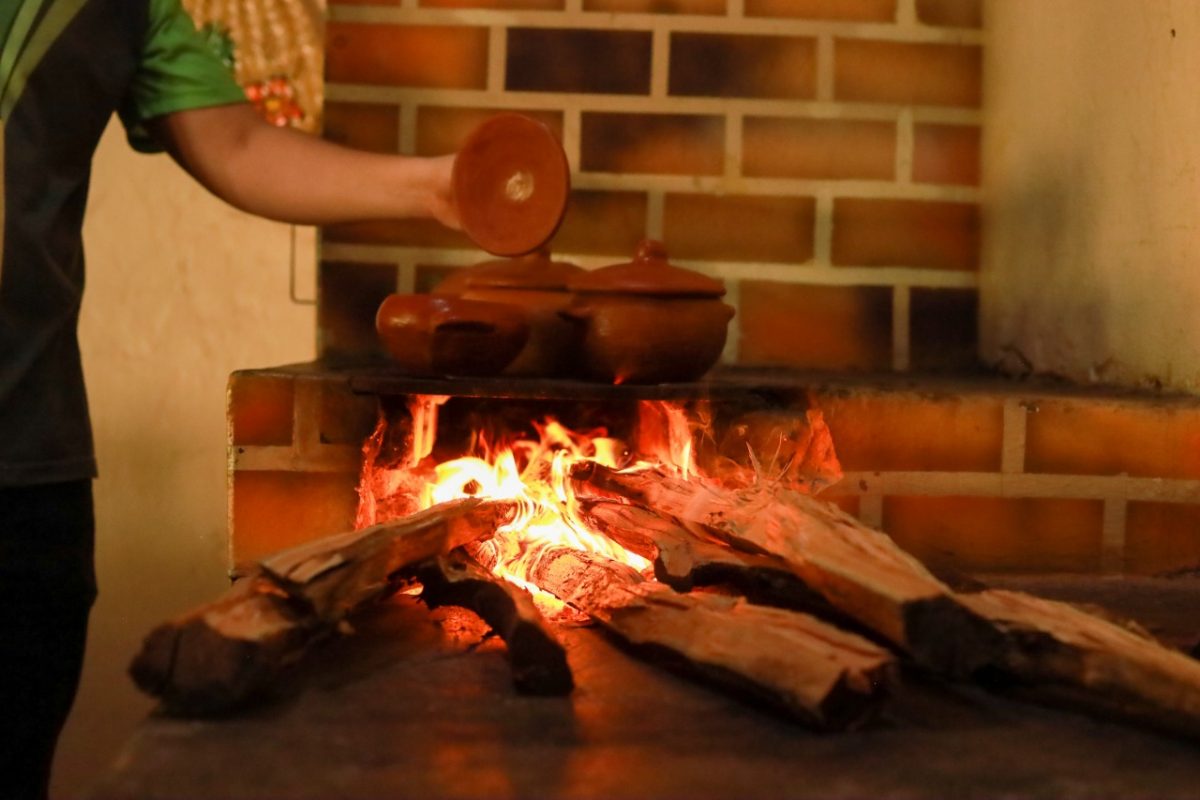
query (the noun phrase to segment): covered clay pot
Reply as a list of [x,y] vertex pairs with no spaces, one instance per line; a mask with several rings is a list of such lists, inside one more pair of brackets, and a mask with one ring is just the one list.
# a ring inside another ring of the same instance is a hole
[[396,363],[410,374],[420,376],[492,376],[501,373],[523,348],[529,329],[522,309],[518,306],[452,297],[406,294],[393,294],[384,299],[376,314],[376,329],[381,341]]
[[695,380],[704,374],[720,357],[734,309],[719,299],[726,293],[722,281],[669,264],[664,246],[657,241],[643,240],[633,261],[583,273],[567,283],[576,298],[563,315],[582,328],[581,360],[589,377],[616,383],[651,383]]
[[567,290],[568,282],[585,271],[579,266],[566,262],[552,260],[544,249],[519,258],[492,261],[457,271],[434,288],[434,294],[512,305],[523,310],[529,329],[529,335],[522,350],[503,372],[507,375],[530,377],[562,377],[569,371],[577,337],[577,328],[558,313],[570,305],[572,297]]

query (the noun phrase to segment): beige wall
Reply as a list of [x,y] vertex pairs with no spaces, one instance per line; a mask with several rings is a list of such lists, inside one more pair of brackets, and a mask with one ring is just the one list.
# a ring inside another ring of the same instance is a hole
[[[89,275],[80,330],[101,470],[96,490],[100,596],[94,611],[81,693],[61,743],[54,782],[57,797],[75,797],[109,762],[151,705],[136,692],[124,671],[135,649],[152,625],[220,592],[224,585],[226,529],[225,456],[225,384],[233,369],[309,360],[314,352],[313,310],[289,300],[289,227],[248,217],[206,194],[164,156],[147,157],[130,152],[117,125],[110,127],[98,153],[85,232]],[[314,257],[311,232],[301,231],[297,258],[302,267],[299,293],[311,295]]]
[[981,284],[981,347],[985,360],[1021,370],[1023,358],[1039,372],[1059,373],[1076,380],[1200,390],[1200,264],[1200,93],[1200,5],[1191,0],[992,0],[986,10],[985,117],[983,153],[986,227]]

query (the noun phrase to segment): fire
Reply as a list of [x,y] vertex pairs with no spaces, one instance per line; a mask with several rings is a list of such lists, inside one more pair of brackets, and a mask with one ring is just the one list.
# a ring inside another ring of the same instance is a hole
[[622,441],[607,436],[605,431],[574,432],[551,418],[533,426],[538,437],[493,443],[476,434],[470,455],[432,464],[440,398],[416,398],[408,405],[412,424],[405,451],[392,467],[382,468],[373,465],[385,446],[386,433],[382,424],[364,447],[365,462],[358,524],[367,525],[392,515],[410,513],[459,498],[470,497],[515,501],[520,512],[492,538],[473,547],[472,555],[499,576],[531,592],[547,612],[563,611],[563,604],[528,581],[529,566],[545,548],[566,546],[614,560],[650,576],[652,563],[589,527],[578,513],[578,504],[569,479],[571,468],[582,461],[593,461],[612,468],[643,469],[663,463],[676,464],[685,475],[691,468],[693,451],[685,413],[666,403],[647,403],[642,415],[652,417],[646,424],[656,432],[644,461],[632,459]]
[[520,510],[514,521],[499,530],[495,537],[475,547],[474,556],[500,576],[531,591],[538,591],[527,579],[527,566],[545,547],[566,546],[614,559],[639,571],[649,571],[651,563],[588,527],[576,513],[577,503],[568,480],[570,466],[584,459],[618,468],[616,457],[623,449],[618,441],[599,435],[576,434],[550,419],[538,427],[539,441],[521,440],[480,456],[469,456],[435,465],[433,481],[425,486],[420,503],[422,508],[462,497],[476,497],[517,501]]

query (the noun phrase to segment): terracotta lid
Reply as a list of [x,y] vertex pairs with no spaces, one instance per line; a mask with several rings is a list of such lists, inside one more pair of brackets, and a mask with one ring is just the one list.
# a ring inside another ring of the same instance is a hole
[[549,128],[534,119],[515,113],[505,113],[488,118],[472,132],[456,155],[452,177],[456,203],[464,230],[477,245],[494,255],[513,256],[532,252],[550,240],[562,220],[570,189],[569,166],[561,145]]
[[694,271],[668,264],[666,251],[663,243],[652,240],[643,240],[632,262],[614,265],[583,273],[569,282],[568,289],[575,292],[682,296],[699,297],[719,297],[725,295],[725,287],[723,282]]
[[545,248],[535,252],[516,258],[485,262],[475,266],[458,270],[435,287],[434,292],[438,294],[451,294],[460,293],[470,288],[488,288],[557,291],[565,291],[570,280],[586,270],[572,263],[552,260]]

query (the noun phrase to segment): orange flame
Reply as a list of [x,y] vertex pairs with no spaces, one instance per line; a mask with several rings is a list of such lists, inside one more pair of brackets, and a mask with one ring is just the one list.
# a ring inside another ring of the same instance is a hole
[[602,436],[574,434],[553,419],[538,427],[539,441],[521,440],[482,457],[468,456],[436,465],[432,482],[426,485],[421,498],[422,508],[465,496],[517,501],[519,509],[518,517],[498,531],[496,536],[478,546],[474,554],[498,575],[531,591],[538,590],[527,579],[528,567],[544,547],[567,546],[607,557],[642,571],[650,570],[652,564],[587,526],[577,514],[577,502],[568,479],[572,464],[589,459],[616,468],[616,455],[623,450],[619,442]]
[[431,456],[436,442],[438,410],[446,398],[416,396],[409,404],[411,428],[405,430],[402,457],[390,459],[396,466],[383,467],[378,464],[388,446],[389,432],[383,420],[364,446],[364,465],[360,488],[358,523],[361,527],[462,497],[512,500],[518,503],[519,514],[492,538],[471,548],[472,555],[497,575],[531,592],[545,611],[556,614],[564,610],[563,604],[528,581],[529,568],[546,547],[566,546],[615,560],[648,575],[653,571],[650,562],[593,529],[582,519],[569,477],[572,467],[581,461],[593,461],[611,468],[640,469],[667,464],[687,475],[695,470],[691,430],[686,412],[672,403],[645,401],[640,404],[637,435],[641,460],[633,460],[622,441],[608,437],[604,430],[575,433],[553,419],[534,425],[538,437],[496,444],[477,434],[470,455],[433,465]]

